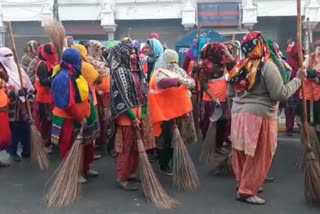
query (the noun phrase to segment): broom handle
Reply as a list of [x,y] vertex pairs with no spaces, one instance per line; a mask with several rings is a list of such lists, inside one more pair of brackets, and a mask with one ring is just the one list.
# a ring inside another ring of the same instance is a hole
[[[302,43],[302,33],[301,14],[301,0],[297,0],[297,36],[298,54],[298,58],[300,70],[303,66],[303,62]],[[301,86],[303,98],[303,118],[304,134],[306,138],[306,145],[309,149],[311,147],[310,140],[309,132],[308,128],[307,113],[307,105],[306,101],[305,94],[304,80],[302,80],[302,84]]]
[[137,140],[141,140],[142,139],[141,134],[141,132],[139,128],[135,128],[135,132],[136,134]]
[[[311,49],[312,42],[311,37],[311,32],[310,21],[308,17],[307,19],[307,27],[308,41],[308,45],[309,61],[309,69],[313,68],[312,67]],[[310,124],[313,124],[314,122],[314,113],[313,98],[314,100],[313,85],[312,80],[310,80],[310,91],[311,95],[310,106]]]
[[[18,59],[18,54],[17,54],[15,42],[13,33],[12,26],[11,22],[8,23],[10,38],[12,49],[12,50],[14,57],[15,61],[17,65],[19,76],[21,86],[21,90],[24,90],[23,85],[23,79],[20,65]],[[30,104],[28,100],[27,95],[28,94],[24,93],[27,108],[30,119],[33,120]]]

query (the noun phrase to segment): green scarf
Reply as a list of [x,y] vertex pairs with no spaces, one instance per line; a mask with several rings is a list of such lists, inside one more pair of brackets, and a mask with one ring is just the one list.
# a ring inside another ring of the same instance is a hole
[[277,67],[279,71],[282,78],[284,84],[287,84],[289,81],[287,75],[286,70],[284,66],[281,62],[280,56],[276,54],[278,52],[275,49],[275,43],[272,41],[268,39],[266,39],[265,42],[267,45],[269,49],[270,53],[270,57],[273,62]]

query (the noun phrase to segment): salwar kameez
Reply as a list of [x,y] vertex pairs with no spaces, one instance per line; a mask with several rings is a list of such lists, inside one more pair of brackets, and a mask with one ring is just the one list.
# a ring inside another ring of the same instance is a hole
[[238,183],[238,194],[241,196],[253,196],[257,194],[259,189],[262,185],[268,174],[277,145],[277,121],[275,120],[264,119],[263,117],[247,113],[233,113],[232,116],[231,139],[233,144],[232,157],[232,165],[235,176]]
[[[73,130],[75,129],[74,122],[72,119],[65,119],[64,121],[59,140],[59,148],[63,159],[65,159],[67,156],[76,138],[77,134],[78,133]],[[83,158],[82,169],[82,173],[85,173],[90,170],[90,164],[93,162],[94,158],[94,147],[92,143],[91,144],[87,144],[83,146]]]
[[120,126],[121,132],[122,144],[121,148],[117,147],[116,152],[118,153],[117,162],[117,176],[119,180],[123,181],[127,181],[134,175],[135,175],[138,165],[139,161],[139,155],[136,142],[135,131],[133,127],[131,126],[122,126],[121,128]]

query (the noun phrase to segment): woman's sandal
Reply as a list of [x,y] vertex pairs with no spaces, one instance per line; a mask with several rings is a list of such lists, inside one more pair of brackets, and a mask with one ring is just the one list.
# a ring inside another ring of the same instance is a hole
[[236,197],[237,200],[243,202],[254,205],[263,205],[265,204],[265,200],[255,195],[256,196],[252,196],[244,197],[237,194]]
[[[263,193],[263,191],[264,191],[262,187],[260,187],[258,191],[258,193]],[[239,187],[236,187],[236,192],[238,192]]]
[[138,189],[139,188],[135,185],[127,181],[126,182],[118,181],[118,184],[120,188],[126,191],[137,191]]

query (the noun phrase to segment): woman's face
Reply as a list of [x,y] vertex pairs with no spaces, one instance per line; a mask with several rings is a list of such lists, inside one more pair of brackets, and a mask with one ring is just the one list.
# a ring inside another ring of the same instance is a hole
[[137,57],[136,50],[134,49],[132,49],[130,57],[132,58],[136,58]]
[[145,48],[145,54],[148,56],[152,57],[154,54],[153,50],[148,43],[146,43]]

